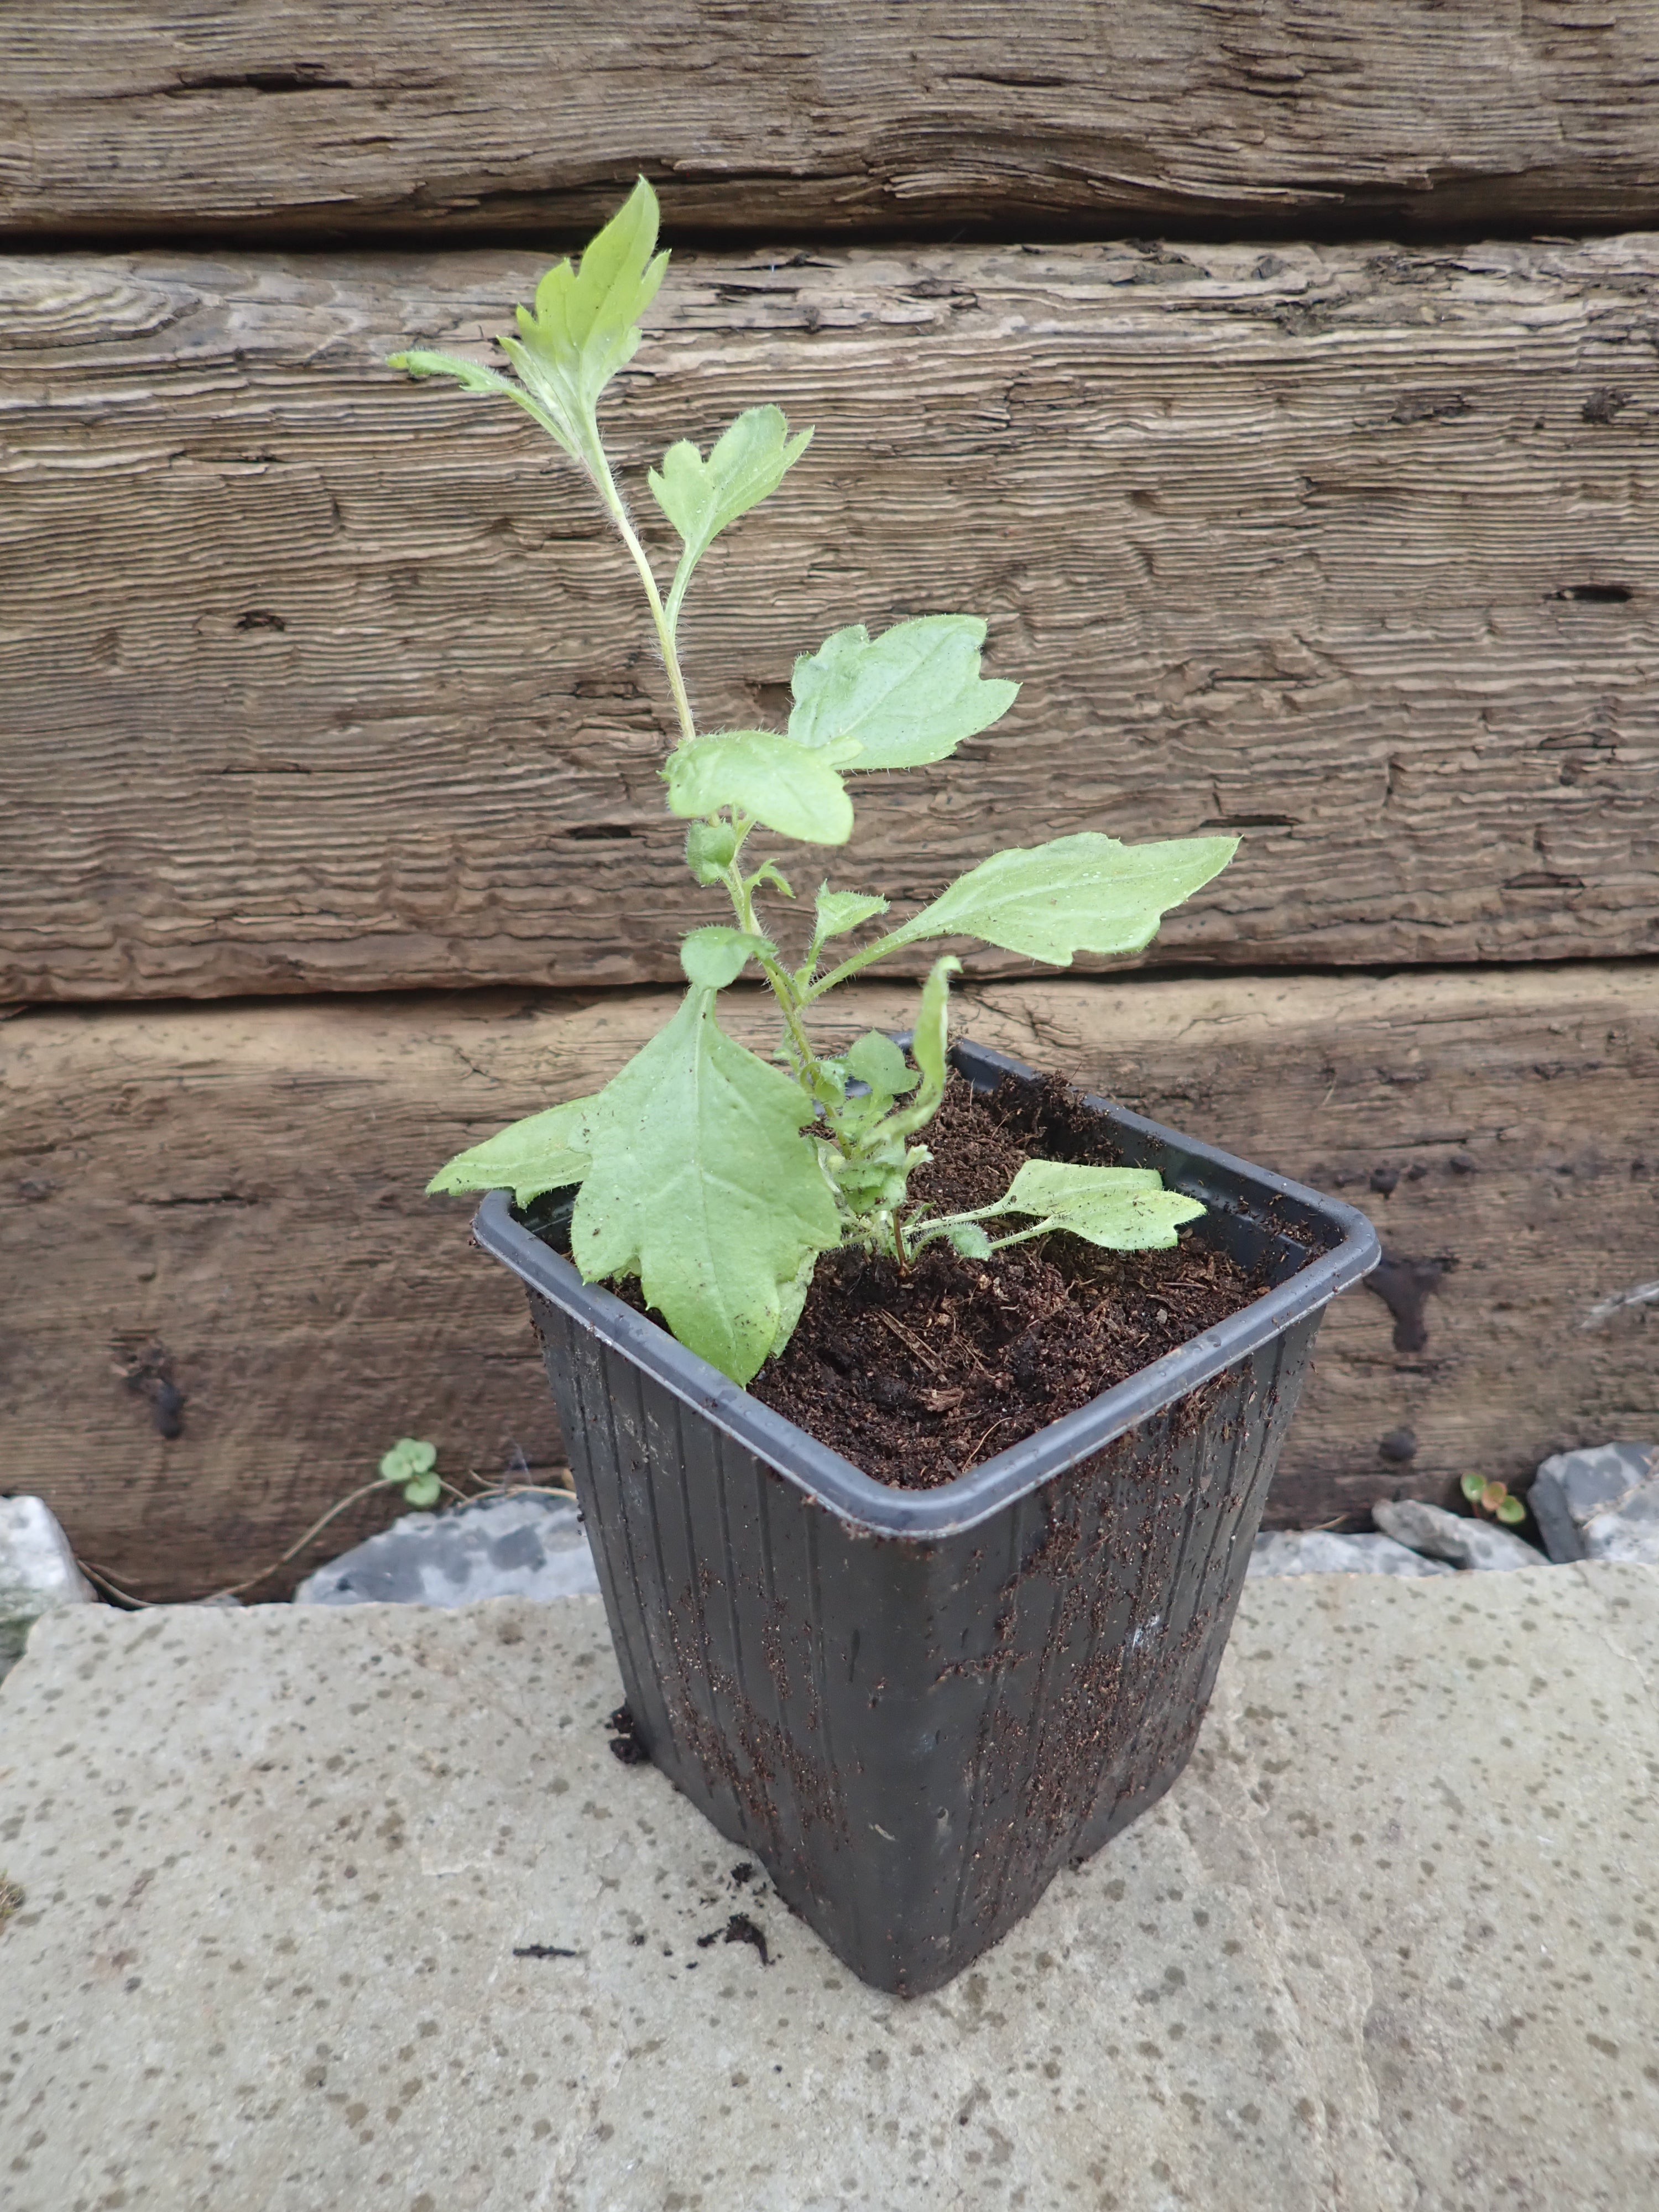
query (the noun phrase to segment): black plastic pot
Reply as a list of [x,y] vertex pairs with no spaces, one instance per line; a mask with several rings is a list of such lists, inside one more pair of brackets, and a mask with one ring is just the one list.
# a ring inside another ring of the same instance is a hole
[[[1352,1209],[1091,1097],[1126,1164],[1151,1165],[1210,1209],[1194,1231],[1265,1273],[1273,1287],[1244,1310],[1066,1418],[943,1487],[909,1492],[879,1484],[738,1388],[602,1288],[516,1219],[504,1192],[487,1196],[474,1224],[478,1241],[528,1285],[636,1731],[654,1761],[732,1843],[763,1860],[781,1895],[864,1981],[913,1995],[942,1985],[1030,1911],[1060,1867],[1080,1863],[1162,1795],[1185,1765],[1210,1697],[1264,1502],[1325,1304],[1380,1256],[1371,1224]],[[1033,1071],[963,1042],[954,1063],[979,1088]]]

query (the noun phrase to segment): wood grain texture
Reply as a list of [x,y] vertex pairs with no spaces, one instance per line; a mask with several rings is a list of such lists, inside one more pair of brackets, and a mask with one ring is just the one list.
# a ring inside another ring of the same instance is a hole
[[1651,90],[1659,66],[1659,23],[1651,9],[1551,0],[1053,0],[1017,8],[981,0],[639,0],[629,9],[507,0],[296,0],[157,10],[152,0],[54,0],[50,9],[11,9],[0,39],[10,133],[0,171],[0,223],[14,236],[416,237],[481,231],[537,236],[589,227],[617,184],[645,169],[682,234],[745,238],[1028,226],[1244,225],[1258,236],[1364,221],[1380,232],[1493,222],[1553,229],[1647,223],[1659,212],[1659,136]]
[[[818,434],[785,489],[713,551],[687,609],[689,672],[705,726],[777,718],[794,657],[841,623],[963,608],[990,618],[989,666],[1025,686],[1012,714],[950,764],[859,785],[861,824],[836,876],[918,901],[994,847],[1090,828],[1134,838],[1243,825],[1241,860],[1164,930],[1158,957],[1247,965],[1626,956],[1659,945],[1659,237],[1463,252],[1121,247],[695,258],[672,268],[659,318],[610,419],[632,476],[682,432],[706,440],[741,406],[773,396]],[[714,912],[684,873],[656,775],[669,730],[629,568],[569,468],[515,410],[394,375],[380,358],[412,337],[483,351],[538,265],[523,255],[16,258],[5,266],[14,342],[1,376],[0,540],[10,579],[0,653],[9,865],[0,888],[0,995],[82,998],[672,979],[678,933]]]
[[[605,1080],[662,1019],[672,1001],[658,993],[581,997],[500,994],[25,1012],[3,1027],[4,1184],[11,1206],[0,1353],[8,1488],[44,1493],[83,1553],[141,1595],[190,1596],[258,1570],[359,1481],[398,1433],[434,1437],[446,1468],[500,1475],[519,1449],[539,1473],[561,1452],[518,1286],[467,1243],[464,1207],[419,1195],[434,1164],[508,1119]],[[1659,963],[1364,976],[989,982],[964,995],[959,1022],[978,1039],[1116,1093],[1142,1109],[1366,1206],[1404,1279],[1439,1270],[1415,1349],[1395,1349],[1395,1316],[1371,1292],[1350,1292],[1331,1310],[1271,1506],[1280,1524],[1359,1523],[1377,1496],[1445,1494],[1467,1467],[1513,1480],[1561,1446],[1659,1433],[1659,1312],[1637,1305],[1584,1328],[1596,1303],[1659,1274]],[[910,1019],[913,995],[872,986],[848,993],[826,1035]],[[124,1380],[148,1364],[183,1394],[181,1434],[160,1436],[152,1398]],[[733,994],[727,1024],[757,1045],[772,1034],[764,1000]],[[333,1549],[390,1516],[376,1501],[331,1534]],[[1390,1462],[1378,1442],[1402,1429],[1415,1436],[1415,1458]]]

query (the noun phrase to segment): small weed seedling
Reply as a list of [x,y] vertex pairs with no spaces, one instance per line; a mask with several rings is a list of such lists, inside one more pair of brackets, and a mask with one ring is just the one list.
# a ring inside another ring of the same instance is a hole
[[1474,1509],[1477,1517],[1486,1515],[1506,1525],[1516,1525],[1526,1519],[1527,1508],[1522,1498],[1510,1493],[1503,1481],[1487,1480],[1474,1473],[1466,1473],[1461,1479],[1460,1487],[1463,1495]]
[[[845,845],[854,825],[849,779],[940,762],[1006,714],[1018,686],[980,673],[985,623],[963,614],[925,614],[872,637],[862,625],[841,629],[795,664],[787,728],[702,731],[696,723],[677,648],[681,614],[697,563],[717,536],[775,490],[810,442],[773,404],[748,409],[704,453],[689,441],[673,444],[647,482],[683,548],[665,597],[632,522],[596,421],[601,392],[635,353],[669,257],[656,252],[657,204],[644,179],[580,258],[551,268],[501,346],[516,378],[459,357],[414,349],[391,364],[511,400],[536,421],[587,477],[638,573],[673,702],[678,736],[663,769],[667,807],[687,823],[686,860],[696,884],[728,897],[732,919],[693,930],[680,949],[689,988],[675,1017],[602,1091],[534,1114],[448,1162],[429,1187],[447,1193],[508,1188],[521,1207],[544,1193],[576,1185],[571,1255],[586,1281],[635,1276],[680,1341],[741,1384],[788,1341],[821,1253],[852,1243],[907,1262],[936,1237],[977,1258],[1056,1230],[1119,1250],[1169,1246],[1203,1207],[1146,1169],[1028,1161],[995,1203],[958,1214],[932,1213],[908,1194],[947,1080],[947,995],[957,958],[937,958],[922,988],[909,1055],[874,1030],[835,1057],[815,1048],[809,1018],[823,995],[889,955],[931,940],[971,939],[1064,967],[1078,954],[1131,956],[1152,940],[1164,912],[1206,884],[1233,856],[1236,838],[1212,836],[1127,845],[1094,831],[995,854],[897,926],[848,949],[889,907],[873,892],[819,887],[805,955],[793,965],[767,930],[758,901],[796,895],[776,860],[754,851],[758,832],[823,848]],[[717,994],[752,966],[772,988],[782,1018],[781,1047],[770,1065],[726,1036],[716,1019]]]
[[430,1441],[402,1437],[383,1455],[379,1463],[379,1476],[384,1484],[402,1488],[405,1504],[422,1510],[438,1503],[443,1484],[436,1471],[437,1449]]

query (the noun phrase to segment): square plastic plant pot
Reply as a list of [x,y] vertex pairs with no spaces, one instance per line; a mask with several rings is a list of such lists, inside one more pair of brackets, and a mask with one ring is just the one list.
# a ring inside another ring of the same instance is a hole
[[[909,1492],[878,1482],[757,1401],[600,1286],[585,1284],[567,1258],[514,1217],[507,1193],[490,1193],[475,1218],[477,1239],[528,1285],[636,1734],[653,1760],[732,1843],[763,1861],[783,1899],[866,1983],[913,1996],[943,1985],[1030,1911],[1060,1869],[1082,1863],[1167,1790],[1189,1757],[1212,1689],[1263,1507],[1326,1303],[1376,1263],[1375,1230],[1354,1210],[1089,1096],[1121,1161],[1152,1167],[1209,1210],[1193,1227],[1269,1284],[1250,1305],[1036,1434],[939,1488]],[[977,1089],[1036,1077],[1021,1064],[962,1042],[952,1060]]]

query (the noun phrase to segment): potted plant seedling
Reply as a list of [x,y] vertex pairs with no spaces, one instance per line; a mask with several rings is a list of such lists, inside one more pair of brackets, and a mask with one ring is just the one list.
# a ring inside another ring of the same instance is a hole
[[[1059,1866],[1085,1856],[1169,1785],[1189,1753],[1231,1622],[1265,1492],[1324,1304],[1377,1256],[1361,1216],[948,1036],[951,953],[933,960],[906,1040],[872,1031],[827,1049],[819,1009],[838,986],[909,947],[969,939],[1056,965],[1142,951],[1162,917],[1226,866],[1237,841],[1214,836],[1129,845],[1091,831],[994,854],[896,924],[878,890],[819,887],[808,925],[790,926],[798,893],[769,840],[833,850],[852,836],[859,778],[943,761],[1008,711],[1017,686],[981,672],[984,623],[957,613],[839,630],[796,663],[786,729],[700,727],[678,651],[687,590],[714,538],[775,490],[809,444],[770,404],[744,411],[705,452],[678,442],[647,480],[682,550],[665,592],[635,529],[597,422],[601,393],[633,355],[665,265],[645,180],[581,256],[550,270],[502,346],[513,374],[417,349],[392,365],[512,400],[586,474],[638,574],[678,728],[661,773],[692,876],[726,911],[684,939],[684,997],[669,1023],[598,1093],[555,1103],[452,1159],[431,1188],[485,1192],[477,1236],[530,1285],[638,1740],[729,1837],[763,1857],[781,1893],[866,1979],[912,1993],[939,1984],[1029,1910]],[[720,994],[748,973],[764,978],[778,1006],[777,1053],[761,1059],[720,1027]]]

